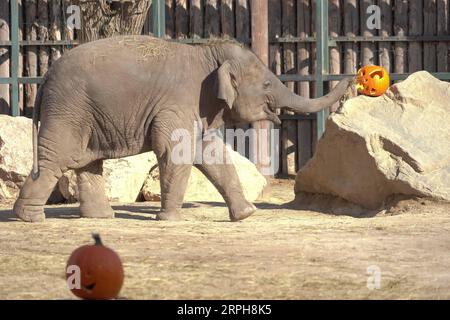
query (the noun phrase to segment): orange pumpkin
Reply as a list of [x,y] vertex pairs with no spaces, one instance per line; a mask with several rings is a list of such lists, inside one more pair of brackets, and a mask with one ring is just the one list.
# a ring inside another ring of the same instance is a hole
[[[119,256],[111,249],[103,245],[99,235],[93,233],[93,237],[95,241],[95,245],[85,245],[76,249],[71,255],[67,263],[66,270],[71,266],[78,266],[80,273],[79,288],[70,289],[74,294],[80,298],[92,300],[102,300],[113,299],[117,297],[123,284],[124,276],[123,267]],[[66,273],[66,278],[70,278],[71,274]]]
[[379,96],[385,93],[389,87],[390,80],[388,72],[383,67],[379,66],[372,65],[370,66],[365,66],[359,69],[356,79],[356,87],[359,93],[369,96]]

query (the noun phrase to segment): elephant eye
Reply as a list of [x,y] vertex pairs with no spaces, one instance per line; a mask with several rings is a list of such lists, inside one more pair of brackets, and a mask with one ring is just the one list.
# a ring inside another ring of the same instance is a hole
[[268,80],[266,81],[265,81],[263,85],[264,89],[266,89],[270,88],[271,84],[272,83]]

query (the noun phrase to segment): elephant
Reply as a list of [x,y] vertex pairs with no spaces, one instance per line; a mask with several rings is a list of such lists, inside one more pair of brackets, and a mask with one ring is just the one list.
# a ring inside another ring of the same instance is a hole
[[[339,100],[353,81],[351,77],[345,78],[327,95],[314,99],[305,98],[292,93],[249,48],[232,40],[215,39],[200,45],[185,44],[147,36],[117,36],[83,44],[69,51],[52,65],[39,88],[33,114],[33,168],[21,189],[13,209],[17,217],[28,222],[45,221],[44,205],[59,179],[69,169],[76,170],[79,189],[80,216],[90,218],[113,218],[114,213],[105,194],[102,167],[103,160],[130,156],[150,151],[155,152],[160,170],[161,209],[157,216],[158,220],[180,220],[182,216],[180,212],[191,169],[194,164],[212,182],[227,203],[230,221],[243,220],[255,212],[256,207],[246,199],[233,164],[177,163],[170,158],[175,143],[171,138],[171,133],[181,128],[191,132],[198,121],[202,133],[219,128],[225,123],[249,123],[266,119],[280,125],[277,109],[284,109],[299,113],[317,112]],[[205,147],[211,142],[203,141]]]

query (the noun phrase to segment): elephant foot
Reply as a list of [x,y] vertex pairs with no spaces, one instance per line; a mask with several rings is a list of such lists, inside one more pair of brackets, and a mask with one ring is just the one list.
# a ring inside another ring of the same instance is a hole
[[22,199],[18,199],[15,203],[13,209],[14,214],[20,219],[26,222],[42,222],[45,220],[45,216],[44,209],[42,205],[35,205],[31,204],[27,201]]
[[104,207],[84,206],[80,206],[80,214],[82,218],[86,218],[105,219],[110,219],[115,217],[115,214],[113,210],[110,206]]
[[162,211],[156,216],[156,220],[163,221],[180,221],[182,220],[182,216],[181,215],[178,211],[174,210],[169,210],[171,211]]
[[232,222],[236,222],[247,218],[253,214],[257,209],[252,203],[246,202],[240,206],[234,206],[230,207],[229,211],[229,215],[230,219]]

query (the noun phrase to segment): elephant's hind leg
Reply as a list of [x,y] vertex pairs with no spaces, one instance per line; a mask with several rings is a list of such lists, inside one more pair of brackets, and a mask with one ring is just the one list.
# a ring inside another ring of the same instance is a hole
[[40,167],[39,176],[33,180],[32,174],[29,175],[21,189],[19,196],[14,205],[13,211],[17,217],[26,222],[40,222],[45,221],[44,206],[59,179],[63,174],[61,170],[47,167],[47,166]]
[[80,209],[81,217],[92,218],[114,218],[114,212],[109,203],[105,191],[105,183],[102,175],[103,167],[103,160],[96,160],[85,167],[77,170],[77,181],[79,193]]

